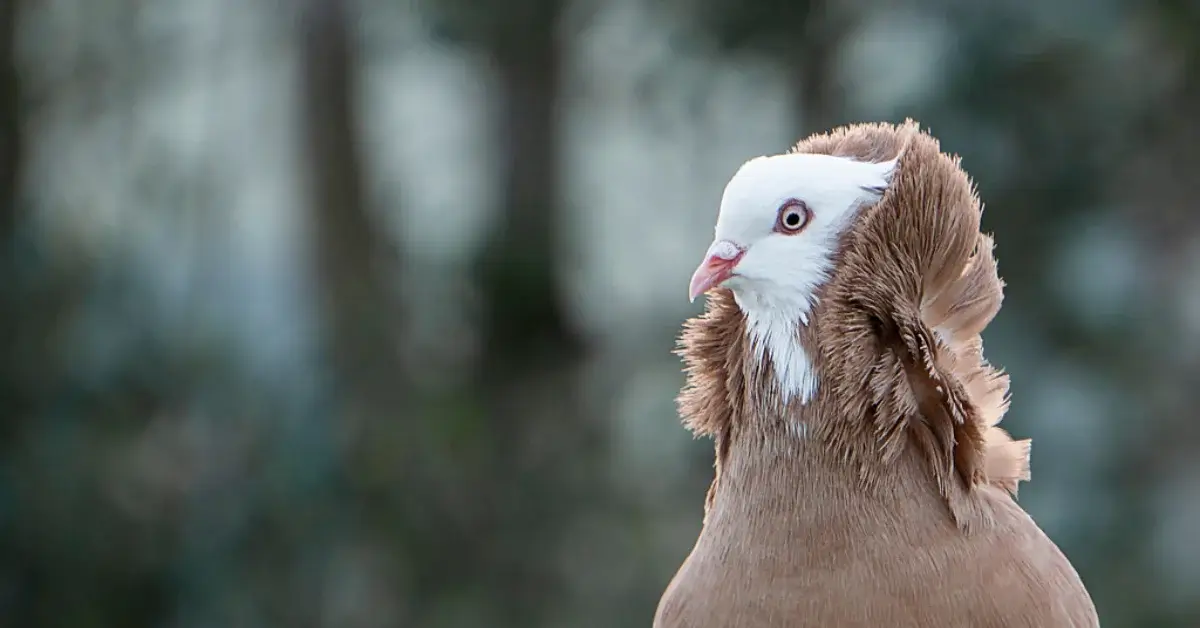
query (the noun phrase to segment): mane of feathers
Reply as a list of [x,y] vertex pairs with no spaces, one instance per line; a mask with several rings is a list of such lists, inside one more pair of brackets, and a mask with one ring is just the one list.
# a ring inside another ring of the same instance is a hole
[[[845,127],[801,141],[793,150],[879,162],[899,157],[897,172],[880,202],[864,209],[838,246],[835,274],[818,294],[818,303],[808,332],[822,382],[813,411],[832,419],[812,428],[812,434],[860,466],[860,475],[868,482],[914,443],[925,459],[956,520],[964,526],[979,515],[969,496],[974,486],[989,484],[1016,494],[1018,482],[1029,479],[1029,440],[1014,441],[998,425],[1007,409],[1008,378],[983,359],[981,333],[1000,309],[1003,293],[989,237],[979,232],[982,207],[958,159],[941,153],[938,142],[910,120],[901,125],[867,124]],[[677,401],[685,424],[697,435],[716,439],[718,475],[724,449],[737,432],[746,395],[744,320],[728,290],[710,292],[705,314],[686,323],[679,352],[684,359],[688,380]]]
[[705,313],[686,322],[680,339],[678,354],[683,358],[687,381],[677,400],[680,414],[686,427],[698,436],[718,437],[730,429],[741,406],[739,401],[744,392],[744,381],[737,365],[746,342],[745,323],[730,290],[721,288],[713,291],[709,294]]
[[685,322],[677,353],[684,359],[686,382],[677,399],[677,405],[685,426],[697,437],[713,437],[715,447],[714,478],[706,497],[705,512],[709,512],[721,474],[721,466],[744,407],[742,403],[746,394],[744,370],[739,368],[747,343],[745,323],[730,290],[721,288],[709,293],[705,314]]
[[[885,462],[896,457],[910,441],[923,452],[955,518],[964,525],[975,516],[972,500],[964,499],[977,484],[992,484],[1015,494],[1019,481],[1029,479],[1029,441],[1013,441],[998,425],[1007,409],[1008,377],[990,366],[983,357],[981,333],[1000,310],[1004,286],[998,275],[991,238],[979,232],[982,206],[958,158],[941,153],[939,143],[910,120],[901,125],[873,124],[848,127],[801,142],[795,149],[881,162],[900,156],[896,172],[881,201],[864,210],[841,244],[837,274],[825,290],[817,335],[825,370],[823,379],[837,382],[829,395],[840,404],[840,417],[871,417],[867,423],[836,422],[825,430],[833,445],[845,448],[851,459],[878,454]],[[861,451],[862,444],[869,442],[875,451]]]

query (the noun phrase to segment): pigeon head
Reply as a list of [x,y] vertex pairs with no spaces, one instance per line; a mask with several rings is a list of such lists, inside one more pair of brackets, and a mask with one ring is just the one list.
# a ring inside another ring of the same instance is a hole
[[897,161],[875,163],[828,155],[791,153],[753,158],[738,169],[725,188],[715,229],[715,238],[692,278],[689,297],[693,299],[713,288],[724,285],[733,291],[743,308],[754,309],[757,300],[796,308],[801,319],[808,313],[816,287],[827,278],[839,236],[862,206],[878,201],[887,186]]
[[754,158],[739,168],[724,190],[715,229],[715,237],[691,279],[690,299],[716,288],[728,288],[747,317],[755,348],[771,358],[784,398],[809,399],[818,383],[797,335],[797,326],[808,324],[818,290],[829,278],[840,241],[863,207],[878,202],[886,190],[899,160],[873,162],[826,154],[792,153]]

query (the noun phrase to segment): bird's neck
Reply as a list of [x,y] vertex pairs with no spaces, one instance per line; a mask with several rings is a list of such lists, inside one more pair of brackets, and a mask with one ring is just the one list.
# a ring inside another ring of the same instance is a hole
[[[766,525],[772,533],[784,534],[804,528],[859,527],[864,524],[854,521],[868,512],[882,513],[882,519],[908,519],[922,511],[941,513],[938,493],[928,478],[916,452],[901,456],[883,473],[871,473],[878,481],[864,484],[861,463],[846,460],[844,453],[831,448],[814,434],[798,435],[786,427],[792,422],[812,423],[817,417],[807,417],[802,413],[783,422],[764,420],[748,424],[729,444],[722,460],[707,525],[740,527]],[[766,530],[746,532],[765,535]]]
[[803,339],[805,330],[809,324],[813,305],[812,297],[803,292],[784,289],[763,290],[751,284],[740,287],[734,294],[738,306],[745,315],[746,325],[745,330],[751,351],[747,358],[757,363],[769,363],[771,379],[783,403],[808,403],[815,396],[819,382],[815,366]]

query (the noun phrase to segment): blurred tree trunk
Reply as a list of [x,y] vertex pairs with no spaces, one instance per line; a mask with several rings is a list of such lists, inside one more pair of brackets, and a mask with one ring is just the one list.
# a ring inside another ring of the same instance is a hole
[[[4,278],[0,293],[0,320],[7,338],[0,381],[0,400],[5,406],[4,419],[0,419],[0,435],[6,444],[12,442],[13,432],[21,418],[30,412],[35,389],[30,373],[40,362],[36,342],[31,338],[36,332],[28,326],[37,320],[26,302],[27,277],[19,271],[22,255],[20,234],[21,212],[20,186],[24,162],[22,94],[16,47],[19,0],[0,0],[0,213],[0,275]],[[55,320],[53,315],[41,320]]]
[[22,155],[23,151],[21,113],[22,92],[20,82],[20,72],[17,66],[16,51],[19,0],[0,0],[0,205],[0,222],[0,231],[6,243],[12,238],[18,221],[19,183],[22,176]]
[[305,130],[307,169],[320,312],[325,329],[326,350],[339,386],[348,387],[343,393],[357,393],[364,403],[382,396],[395,401],[401,370],[397,335],[398,321],[387,279],[398,271],[395,243],[374,223],[367,206],[359,132],[357,74],[360,68],[356,48],[349,31],[346,0],[309,0],[304,22],[303,61],[303,125]]
[[[311,242],[323,364],[328,385],[321,406],[290,449],[307,452],[316,488],[298,481],[306,493],[292,497],[320,505],[294,509],[315,513],[304,518],[303,532],[289,552],[300,561],[335,558],[342,544],[359,542],[387,511],[367,494],[391,476],[380,479],[377,452],[382,452],[395,467],[402,468],[410,458],[395,444],[405,442],[393,437],[374,444],[384,434],[408,430],[409,400],[400,343],[401,316],[392,284],[399,271],[398,245],[370,214],[360,133],[358,46],[353,27],[358,17],[352,0],[306,0],[300,29],[301,89],[300,93],[304,172],[308,193]],[[316,606],[285,611],[306,625],[317,625],[321,613],[329,613],[318,591],[307,587],[325,587],[327,583],[301,581],[298,597]],[[393,487],[403,494],[421,495],[416,481]],[[368,620],[370,625],[391,625],[397,618],[380,616]],[[415,447],[421,445],[421,435],[409,432]],[[406,591],[394,592],[402,599]]]
[[[1147,232],[1157,267],[1149,280],[1156,283],[1153,294],[1162,295],[1162,303],[1151,310],[1164,319],[1154,328],[1162,333],[1179,329],[1179,301],[1194,291],[1196,250],[1200,232],[1200,218],[1195,210],[1195,193],[1192,173],[1200,162],[1200,125],[1195,114],[1200,107],[1200,8],[1195,3],[1169,1],[1146,5],[1150,23],[1156,25],[1160,44],[1173,52],[1179,64],[1178,81],[1145,115],[1129,153],[1139,156],[1127,164],[1127,178],[1118,189],[1128,195],[1130,207],[1137,211],[1131,220]],[[1165,415],[1180,419],[1161,422],[1160,446],[1146,452],[1145,464],[1168,475],[1181,460],[1191,460],[1200,441],[1200,423],[1192,419],[1200,377],[1200,356],[1175,354],[1165,362],[1156,397],[1170,401]],[[1165,349],[1178,342],[1173,333],[1155,338]]]
[[[5,347],[0,362],[0,403],[5,407],[0,422],[0,490],[10,496],[20,489],[8,479],[18,477],[12,468],[13,450],[23,444],[21,427],[29,418],[37,399],[37,390],[31,372],[38,372],[43,363],[35,350],[37,341],[21,340],[42,330],[31,329],[36,311],[27,305],[27,277],[19,272],[23,254],[18,244],[19,190],[24,155],[21,138],[22,118],[20,74],[16,66],[16,26],[19,3],[15,0],[0,0],[0,213],[0,277],[4,278],[0,291],[0,327],[4,329]],[[11,593],[9,602],[0,606],[0,625],[19,625],[33,622],[40,597],[35,594],[39,570],[29,560],[27,550],[18,539],[21,522],[10,516],[0,520],[0,565],[6,565],[5,586]]]
[[[604,502],[604,494],[591,478],[606,477],[593,466],[603,453],[595,424],[582,404],[578,378],[585,351],[568,318],[561,282],[561,164],[558,105],[563,55],[558,29],[563,3],[558,0],[524,0],[499,8],[445,0],[467,43],[487,55],[498,78],[495,127],[499,138],[502,192],[499,217],[471,268],[481,296],[481,359],[467,387],[442,403],[430,402],[405,425],[408,441],[409,455],[393,450],[388,465],[408,468],[395,533],[405,547],[406,568],[418,576],[409,595],[416,624],[434,626],[480,615],[492,626],[538,626],[550,601],[565,598],[559,551],[582,512]],[[378,418],[411,405],[394,381],[401,366],[395,358],[394,314],[383,315],[389,297],[380,279],[383,246],[364,207],[359,153],[354,142],[350,48],[345,42],[345,16],[336,0],[310,0],[306,46],[305,125],[308,137],[318,275],[329,350],[341,391]]]
[[[1130,472],[1121,483],[1126,503],[1146,514],[1122,532],[1139,542],[1144,556],[1153,556],[1155,543],[1186,544],[1195,540],[1178,536],[1164,539],[1159,536],[1199,527],[1195,508],[1183,508],[1200,473],[1200,425],[1195,416],[1200,397],[1200,355],[1196,351],[1195,310],[1187,305],[1196,298],[1196,267],[1200,233],[1200,218],[1195,210],[1194,172],[1200,164],[1200,124],[1195,115],[1200,109],[1200,6],[1193,2],[1166,0],[1138,5],[1139,18],[1153,30],[1153,39],[1174,63],[1175,82],[1148,105],[1122,153],[1123,176],[1112,184],[1116,196],[1128,204],[1127,224],[1143,233],[1152,260],[1145,280],[1152,302],[1142,307],[1143,317],[1136,322],[1145,341],[1125,342],[1141,353],[1127,362],[1129,371],[1144,373],[1144,382],[1127,384],[1139,393],[1147,415],[1158,418],[1145,424],[1144,445],[1125,453]],[[1155,579],[1135,583],[1140,594],[1118,609],[1123,614],[1146,625],[1156,620],[1161,625],[1200,625],[1200,597],[1194,595],[1182,602],[1166,597]],[[1119,575],[1128,561],[1117,562],[1109,569]],[[1111,591],[1130,586],[1129,578],[1118,581]],[[1155,529],[1155,534],[1145,535],[1146,528]]]
[[799,91],[796,104],[798,124],[798,139],[829,130],[837,125],[849,122],[844,116],[845,97],[837,66],[839,49],[853,25],[845,12],[854,9],[836,8],[833,0],[811,0],[801,25],[797,44],[787,47],[784,60],[793,70],[793,85]]
[[522,19],[494,35],[486,47],[500,79],[499,115],[495,121],[500,137],[503,192],[500,221],[483,249],[477,267],[480,286],[484,290],[489,311],[485,323],[484,337],[485,373],[506,365],[540,365],[553,371],[560,362],[573,362],[578,342],[571,334],[557,278],[560,269],[559,220],[561,158],[558,134],[558,102],[562,56],[556,31],[561,5],[557,0],[528,0],[519,4]]
[[[86,619],[95,621],[115,608],[130,623],[148,622],[159,599],[150,587],[140,587],[149,579],[130,578],[112,563],[106,565],[83,539],[106,532],[104,503],[63,495],[63,486],[82,487],[98,473],[92,462],[55,436],[70,420],[73,403],[86,406],[91,425],[102,425],[112,416],[98,398],[114,398],[76,387],[70,366],[78,349],[70,335],[94,279],[84,260],[65,256],[50,259],[34,229],[23,187],[27,160],[25,68],[20,67],[18,51],[19,25],[26,4],[20,0],[0,0],[0,327],[5,335],[0,363],[0,487],[7,513],[0,520],[0,586],[5,592],[0,607],[0,626],[56,625]],[[52,442],[67,452],[46,467],[46,458],[30,454]],[[94,446],[94,431],[78,432],[80,440]],[[90,518],[83,527],[69,517],[81,513]],[[105,541],[118,545],[122,540],[109,535]],[[136,590],[138,597],[122,595]],[[101,598],[108,606],[99,609]]]
[[563,258],[560,243],[561,164],[558,105],[562,55],[556,31],[562,3],[555,0],[526,0],[513,7],[520,17],[502,26],[485,45],[499,77],[499,110],[496,122],[500,143],[503,192],[500,219],[477,262],[477,281],[485,296],[483,358],[477,384],[490,419],[497,453],[492,474],[489,528],[502,532],[504,541],[486,550],[488,585],[500,595],[502,621],[508,625],[537,625],[544,600],[561,598],[561,583],[552,570],[559,536],[577,514],[576,496],[583,488],[562,482],[574,464],[584,468],[590,453],[580,437],[589,428],[577,396],[572,394],[580,353],[579,339],[572,333],[559,280]]
[[448,0],[445,6],[457,12],[455,21],[464,27],[464,40],[487,56],[498,78],[495,125],[499,143],[502,192],[499,217],[473,265],[475,281],[483,296],[482,355],[471,392],[481,407],[489,450],[473,528],[470,560],[479,564],[482,588],[492,593],[494,613],[488,620],[495,626],[533,626],[543,622],[548,600],[566,601],[560,554],[567,533],[586,509],[605,504],[604,492],[594,479],[606,476],[595,466],[604,449],[580,391],[580,366],[585,356],[583,341],[572,328],[560,275],[564,263],[571,263],[561,245],[562,209],[559,99],[564,55],[559,25],[565,5],[561,0],[519,0],[497,10]]
[[[34,391],[30,386],[28,372],[36,365],[37,351],[25,356],[24,348],[34,349],[28,339],[21,343],[21,335],[27,336],[34,331],[24,326],[37,320],[32,316],[23,316],[35,311],[23,306],[25,299],[18,293],[26,286],[23,275],[19,275],[20,241],[18,231],[22,222],[20,188],[24,165],[23,120],[21,78],[17,62],[17,28],[20,0],[0,0],[0,213],[0,266],[4,280],[0,310],[4,329],[9,336],[3,361],[2,396],[6,409],[0,436],[10,443],[15,421],[30,410],[30,398]],[[27,334],[17,334],[17,330],[23,328]]]

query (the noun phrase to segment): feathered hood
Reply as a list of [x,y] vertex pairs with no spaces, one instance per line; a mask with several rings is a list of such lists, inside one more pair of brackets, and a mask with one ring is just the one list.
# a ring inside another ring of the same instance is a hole
[[862,208],[838,244],[832,276],[819,290],[810,325],[797,328],[822,385],[808,403],[782,403],[770,377],[771,365],[750,351],[745,319],[727,288],[710,293],[704,314],[686,322],[679,352],[685,363],[688,380],[677,402],[685,424],[697,434],[715,437],[718,479],[725,452],[738,435],[772,416],[801,416],[809,437],[835,453],[869,485],[886,476],[892,463],[915,443],[957,522],[965,526],[978,514],[970,492],[987,483],[1016,494],[1018,482],[1029,478],[1029,440],[1014,441],[997,425],[1007,409],[1008,378],[983,359],[981,333],[1000,308],[1003,294],[990,239],[979,231],[982,208],[972,183],[956,158],[942,153],[938,141],[909,120],[899,125],[882,123],[849,126],[803,140],[792,150],[877,162],[899,159],[889,187],[878,202]]

